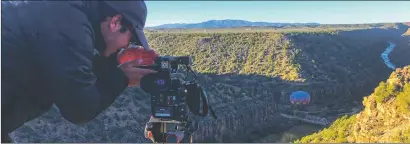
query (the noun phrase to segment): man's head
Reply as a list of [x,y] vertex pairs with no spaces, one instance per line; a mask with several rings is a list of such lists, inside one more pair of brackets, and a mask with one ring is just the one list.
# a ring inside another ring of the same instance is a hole
[[132,26],[130,26],[123,22],[125,22],[126,21],[121,14],[117,14],[115,15],[106,17],[104,21],[101,22],[101,32],[106,45],[106,49],[105,50],[104,55],[108,55],[114,52],[118,49],[127,47],[130,42],[134,36],[134,35],[132,31]]
[[142,1],[104,1],[105,4],[100,8],[102,8],[100,20],[101,24],[101,31],[106,47],[104,54],[107,56],[121,48],[125,48],[132,42],[138,45],[140,45],[147,49],[149,49],[147,41],[143,32],[144,27],[147,14],[145,3]]

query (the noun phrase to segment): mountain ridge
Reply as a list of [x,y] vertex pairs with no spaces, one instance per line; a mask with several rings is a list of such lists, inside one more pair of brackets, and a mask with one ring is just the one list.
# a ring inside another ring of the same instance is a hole
[[249,26],[253,27],[270,26],[274,27],[293,26],[314,26],[321,25],[318,23],[290,23],[270,22],[263,22],[259,21],[255,22],[244,20],[229,19],[225,19],[223,20],[210,20],[202,22],[196,23],[183,23],[163,24],[158,26],[148,27],[146,27],[150,29],[167,28],[219,28],[240,27],[245,27]]
[[276,28],[293,27],[303,27],[334,26],[363,26],[378,27],[382,27],[386,25],[397,24],[401,24],[405,25],[410,26],[410,22],[387,22],[373,23],[351,24],[323,24],[315,22],[298,23],[298,22],[293,23],[291,22],[278,22],[256,21],[252,21],[236,19],[229,19],[215,20],[216,19],[195,23],[171,23],[154,26],[144,28],[147,29],[182,29],[205,28],[226,28],[249,27],[272,27]]

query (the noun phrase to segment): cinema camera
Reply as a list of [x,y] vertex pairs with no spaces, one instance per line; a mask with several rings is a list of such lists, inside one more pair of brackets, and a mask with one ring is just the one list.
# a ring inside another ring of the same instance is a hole
[[[196,83],[196,73],[191,69],[192,59],[190,56],[165,56],[151,55],[154,52],[140,49],[128,49],[128,53],[123,51],[123,58],[130,57],[133,59],[137,59],[154,62],[147,62],[151,65],[139,66],[141,68],[150,69],[158,72],[149,74],[141,78],[140,84],[140,88],[147,93],[151,95],[151,118],[146,124],[144,133],[146,138],[150,139],[154,142],[167,143],[180,143],[178,142],[188,143],[192,142],[192,135],[198,127],[197,117],[203,117],[207,116],[209,111],[214,118],[217,118],[209,103],[207,95],[202,86]],[[188,80],[189,73],[194,79]],[[185,71],[185,76],[182,75]]]

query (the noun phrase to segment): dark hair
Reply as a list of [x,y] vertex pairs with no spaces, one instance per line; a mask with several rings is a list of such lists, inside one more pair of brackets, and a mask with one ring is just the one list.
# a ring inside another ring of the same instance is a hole
[[[102,2],[101,1],[99,8],[100,6],[99,13],[99,22],[103,22],[108,17],[112,17],[120,13],[118,12],[114,9],[108,5]],[[131,22],[130,22],[124,18],[121,21],[122,26],[120,30],[121,34],[122,33],[126,32],[127,29],[131,31],[132,31],[133,26]]]

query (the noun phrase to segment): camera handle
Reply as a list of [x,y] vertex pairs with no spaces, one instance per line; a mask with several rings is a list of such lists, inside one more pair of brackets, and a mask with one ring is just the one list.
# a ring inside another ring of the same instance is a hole
[[215,119],[217,119],[217,117],[214,110],[212,108],[209,104],[208,96],[204,89],[201,87],[203,86],[197,85],[199,95],[200,95],[202,100],[203,106],[203,111],[201,112],[194,113],[202,117],[204,117],[208,115],[210,111],[212,117]]

